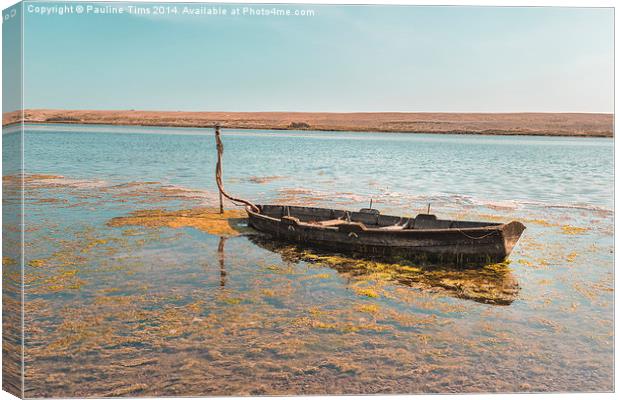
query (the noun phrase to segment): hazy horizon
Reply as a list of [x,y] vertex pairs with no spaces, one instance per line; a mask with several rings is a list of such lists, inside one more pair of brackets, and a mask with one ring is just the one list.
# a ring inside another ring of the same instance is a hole
[[[90,111],[99,112],[151,112],[174,113],[292,113],[327,114],[597,114],[614,115],[614,111],[608,112],[575,112],[569,111],[559,112],[549,111],[551,112],[539,111],[500,111],[502,112],[482,111],[463,112],[455,111],[306,111],[284,110],[275,110],[263,111],[259,110],[241,111],[217,110],[189,110],[157,109],[125,109],[103,108],[98,109],[86,108],[82,109],[76,108],[72,109],[60,108],[27,108],[22,111],[41,111],[45,110],[54,111],[75,111],[86,112]],[[3,113],[16,112],[21,110],[11,110]]]

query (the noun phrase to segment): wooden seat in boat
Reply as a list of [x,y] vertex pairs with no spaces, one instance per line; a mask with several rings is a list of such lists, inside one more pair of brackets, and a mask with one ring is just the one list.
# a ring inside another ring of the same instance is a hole
[[389,231],[401,230],[405,229],[406,225],[400,225],[396,224],[394,225],[393,225],[381,227],[378,229],[385,230],[391,230]]
[[342,219],[334,219],[330,220],[318,221],[315,223],[321,226],[327,227],[331,226],[335,226],[346,223],[346,221]]
[[394,231],[407,229],[410,225],[411,221],[411,219],[407,219],[407,220],[403,222],[401,217],[401,219],[397,223],[392,225],[380,227],[379,229],[383,230],[387,230]]

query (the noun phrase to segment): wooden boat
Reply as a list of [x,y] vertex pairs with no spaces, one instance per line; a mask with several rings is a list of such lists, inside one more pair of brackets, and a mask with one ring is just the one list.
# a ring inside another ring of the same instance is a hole
[[517,221],[505,223],[442,220],[431,214],[420,214],[412,218],[383,215],[376,209],[368,208],[355,212],[332,209],[278,205],[247,205],[250,226],[277,239],[304,245],[309,245],[354,254],[366,256],[406,260],[426,264],[436,264],[477,267],[492,263],[503,262],[511,252],[525,229],[524,225]]
[[413,218],[383,215],[370,204],[370,208],[362,209],[358,212],[321,208],[278,205],[256,205],[249,201],[231,196],[224,189],[222,181],[222,162],[223,146],[220,135],[220,127],[216,123],[215,130],[217,160],[215,177],[220,196],[220,212],[223,213],[223,196],[236,204],[245,204],[250,226],[275,238],[303,245],[332,249],[336,251],[374,257],[402,259],[413,262],[462,266],[480,266],[504,261],[511,252],[526,226],[516,221],[505,224],[500,223],[442,220],[431,214],[420,214]]

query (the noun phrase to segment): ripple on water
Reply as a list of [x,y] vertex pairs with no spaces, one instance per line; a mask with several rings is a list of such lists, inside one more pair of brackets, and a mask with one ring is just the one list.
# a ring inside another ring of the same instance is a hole
[[[612,390],[613,362],[613,230],[608,211],[584,208],[552,208],[524,203],[476,203],[468,198],[419,197],[418,204],[432,200],[435,214],[496,220],[520,219],[529,226],[507,265],[491,266],[481,270],[456,271],[354,259],[271,242],[246,230],[240,211],[227,211],[223,217],[213,212],[218,198],[205,191],[153,181],[107,182],[29,175],[26,199],[31,218],[27,235],[26,284],[26,380],[30,396],[65,396],[153,395],[377,393]],[[277,196],[290,196],[289,200],[327,202],[322,192],[274,189]],[[400,195],[378,204],[402,214],[405,207]],[[342,191],[335,200],[354,203],[362,200]],[[2,180],[7,188],[21,180],[6,177]],[[7,299],[6,309],[18,306]],[[2,259],[9,266],[15,259]]]

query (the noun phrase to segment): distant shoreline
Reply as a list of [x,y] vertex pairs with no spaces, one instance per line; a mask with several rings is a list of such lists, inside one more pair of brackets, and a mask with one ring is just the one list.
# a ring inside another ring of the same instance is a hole
[[3,114],[3,127],[20,123],[37,124],[70,124],[194,128],[209,128],[218,123],[225,129],[243,129],[307,131],[405,133],[494,135],[517,136],[608,137],[613,137],[613,114],[559,113],[324,113],[272,112],[219,112],[121,111],[53,110],[25,110],[23,120],[19,111]]

